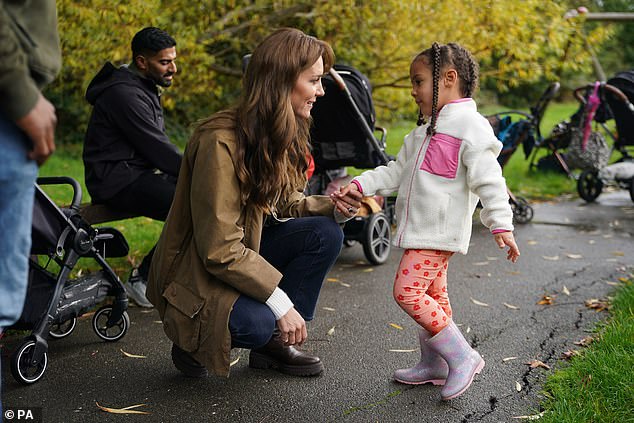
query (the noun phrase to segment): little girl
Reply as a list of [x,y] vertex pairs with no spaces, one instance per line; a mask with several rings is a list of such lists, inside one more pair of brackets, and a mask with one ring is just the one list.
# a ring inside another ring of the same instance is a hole
[[410,66],[411,94],[419,108],[419,126],[405,137],[404,144],[395,160],[360,175],[348,185],[332,195],[334,201],[341,203],[341,196],[358,191],[366,196],[385,195],[398,190],[396,205],[397,228],[393,244],[405,249],[394,283],[393,295],[399,306],[422,327],[420,331],[421,361],[413,367],[394,371],[395,380],[408,384],[430,383],[444,385],[441,394],[443,400],[455,398],[467,389],[485,364],[479,353],[471,348],[451,318],[452,314],[447,291],[447,273],[449,260],[455,252],[467,254],[472,228],[472,216],[479,199],[483,206],[480,217],[484,225],[489,228],[498,246],[502,249],[508,246],[507,258],[515,263],[520,254],[513,235],[512,212],[501,168],[496,159],[502,147],[487,120],[477,112],[476,104],[471,98],[477,84],[478,66],[469,52],[456,43],[434,44],[416,56]]

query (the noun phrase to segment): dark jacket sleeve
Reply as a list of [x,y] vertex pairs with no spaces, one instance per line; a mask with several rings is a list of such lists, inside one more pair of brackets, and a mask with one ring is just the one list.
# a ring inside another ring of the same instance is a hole
[[111,116],[117,126],[125,132],[127,140],[141,156],[156,168],[167,174],[177,177],[182,159],[182,155],[177,147],[171,143],[164,131],[163,121],[159,121],[150,99],[140,90],[124,84],[119,84],[103,93],[104,100],[110,107]]
[[23,51],[19,40],[14,31],[14,24],[7,11],[4,2],[0,0],[0,58],[0,95],[0,110],[14,121],[26,115],[34,106],[39,96],[39,89],[31,77],[26,54]]

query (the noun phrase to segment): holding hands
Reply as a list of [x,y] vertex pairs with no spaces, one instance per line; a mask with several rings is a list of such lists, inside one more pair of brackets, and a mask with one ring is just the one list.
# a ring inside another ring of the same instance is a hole
[[357,185],[353,183],[351,183],[330,194],[331,200],[335,203],[335,207],[337,211],[348,218],[354,217],[358,212],[361,205],[361,200],[363,196],[361,192],[359,192]]

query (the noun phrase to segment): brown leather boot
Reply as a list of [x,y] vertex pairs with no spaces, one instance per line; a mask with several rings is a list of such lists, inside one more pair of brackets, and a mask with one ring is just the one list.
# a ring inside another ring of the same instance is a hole
[[324,368],[321,360],[317,357],[308,353],[302,352],[291,346],[285,346],[279,335],[275,332],[272,338],[265,346],[257,349],[251,350],[249,358],[249,367],[260,369],[267,369],[271,368],[290,375],[297,376],[316,376],[323,372]]

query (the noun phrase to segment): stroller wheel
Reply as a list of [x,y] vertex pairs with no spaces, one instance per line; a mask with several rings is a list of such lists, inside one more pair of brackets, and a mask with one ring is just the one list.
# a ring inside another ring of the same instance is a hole
[[109,342],[117,341],[125,335],[130,326],[130,320],[127,312],[124,311],[121,318],[113,326],[108,326],[107,323],[113,310],[112,306],[104,306],[95,313],[92,320],[93,329],[98,336],[102,339]]
[[390,252],[391,226],[385,214],[381,213],[374,213],[368,216],[368,220],[365,227],[365,232],[363,242],[363,247],[365,256],[371,263],[376,265],[384,263],[387,259]]
[[49,330],[49,334],[52,338],[59,339],[63,338],[71,334],[76,326],[77,320],[74,316],[72,318],[64,322],[60,323],[55,323],[51,325]]
[[577,189],[579,194],[581,198],[587,202],[593,202],[601,193],[603,187],[603,183],[598,177],[598,172],[590,170],[586,170],[581,173],[577,182]]
[[25,385],[33,384],[41,379],[46,369],[48,361],[47,353],[45,351],[42,358],[38,363],[32,364],[31,360],[35,351],[35,341],[27,339],[13,355],[11,361],[11,371],[14,378],[19,382]]
[[513,212],[513,216],[516,223],[522,224],[530,222],[533,218],[534,212],[533,208],[529,204],[527,200],[522,197],[515,197],[515,201],[511,203],[511,207]]

